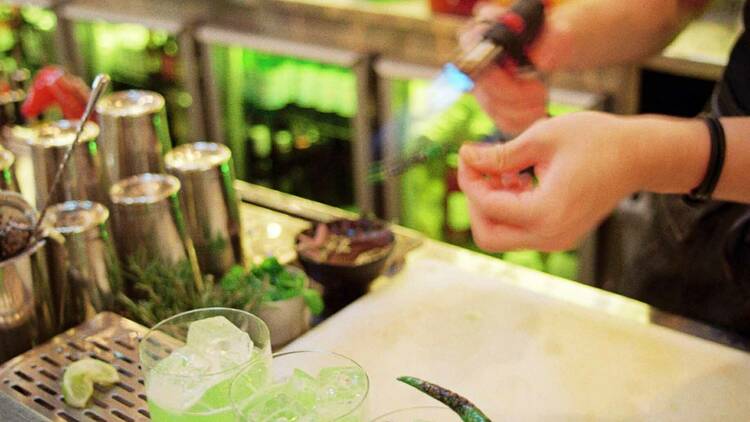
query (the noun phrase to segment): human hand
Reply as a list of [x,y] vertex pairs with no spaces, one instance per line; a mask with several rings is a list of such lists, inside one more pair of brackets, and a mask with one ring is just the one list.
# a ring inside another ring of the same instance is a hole
[[[459,183],[468,198],[474,240],[483,250],[502,251],[525,248],[544,250],[557,250],[570,249],[589,231],[611,212],[622,198],[645,187],[649,173],[648,161],[640,159],[643,149],[640,145],[652,124],[635,119],[594,112],[584,112],[539,121],[517,138],[505,144],[465,144],[460,150]],[[531,178],[520,171],[533,166],[538,183],[534,184]]]
[[[536,75],[519,74],[515,69],[506,66],[490,66],[475,78],[475,87],[473,93],[484,110],[495,122],[499,129],[508,134],[518,134],[537,120],[546,117],[547,89],[543,81]],[[548,20],[538,38],[528,52],[530,60],[540,72],[549,72],[563,64],[568,52],[566,31]],[[496,21],[507,9],[493,4],[485,4],[477,7],[475,21],[460,36],[460,43],[464,49],[469,48],[479,40],[492,22]]]

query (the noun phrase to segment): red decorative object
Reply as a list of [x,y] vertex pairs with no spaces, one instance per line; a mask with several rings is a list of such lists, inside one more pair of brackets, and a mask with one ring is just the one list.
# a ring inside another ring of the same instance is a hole
[[60,108],[65,119],[78,119],[82,116],[89,94],[89,89],[81,79],[68,73],[59,66],[46,66],[36,73],[26,98],[21,108],[21,113],[28,119],[37,117],[51,107],[56,106]]

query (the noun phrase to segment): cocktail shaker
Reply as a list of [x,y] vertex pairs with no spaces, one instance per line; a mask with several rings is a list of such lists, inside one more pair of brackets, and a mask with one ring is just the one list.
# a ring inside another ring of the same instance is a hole
[[113,93],[99,100],[96,109],[101,127],[101,134],[99,144],[108,175],[108,179],[114,183],[131,176],[147,173],[160,173],[164,172],[163,155],[172,148],[168,129],[164,98],[158,93],[139,90],[130,90]]
[[[33,193],[22,190],[27,197],[32,193],[37,205],[42,204],[49,192],[56,172],[68,149],[75,139],[77,121],[61,120],[28,126],[15,126],[10,131],[10,142],[25,145],[33,168],[33,184],[26,189],[33,188]],[[49,205],[72,200],[92,200],[106,203],[106,180],[97,146],[97,138],[100,128],[93,122],[87,122],[79,145],[74,152],[71,163],[65,171],[61,188],[56,192],[55,197],[49,199]]]
[[[47,263],[44,238],[22,247],[20,252],[0,261],[0,362],[7,360],[56,334],[55,309]],[[8,230],[12,222],[21,227],[30,227],[34,225],[37,217],[31,205],[15,192],[1,191],[0,196],[0,227]],[[11,232],[6,231],[1,242],[7,242]]]
[[240,236],[242,232],[240,222],[237,197],[234,187],[234,176],[230,150],[222,144],[199,142],[178,146],[164,157],[167,171],[178,178],[181,184],[180,194],[185,211],[187,226],[197,254],[199,263],[203,270],[216,275],[222,275],[234,265],[244,263],[244,259]]
[[0,190],[19,192],[18,184],[14,169],[15,157],[13,153],[0,146]]
[[101,204],[88,201],[69,201],[52,206],[49,210],[45,222],[51,230],[55,230],[64,237],[65,243],[49,242],[51,276],[54,296],[58,298],[59,306],[56,317],[63,329],[75,326],[105,310],[113,310],[115,293],[121,286],[121,274],[109,224],[109,210]]
[[145,173],[124,179],[114,184],[110,190],[110,197],[112,204],[114,234],[118,253],[122,262],[127,265],[134,259],[146,258],[150,260],[159,260],[168,264],[174,264],[187,260],[196,276],[200,276],[200,272],[193,244],[189,236],[179,199],[180,183],[176,177],[169,175]]

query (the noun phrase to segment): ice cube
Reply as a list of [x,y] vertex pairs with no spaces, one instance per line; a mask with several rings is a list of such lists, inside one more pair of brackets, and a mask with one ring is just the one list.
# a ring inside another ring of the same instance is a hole
[[188,346],[186,346],[175,350],[168,356],[157,363],[157,364],[147,377],[146,392],[148,398],[161,407],[174,412],[181,412],[188,409],[201,399],[206,390],[211,387],[203,376],[212,373],[212,362],[202,354]]
[[192,322],[188,328],[187,345],[209,358],[216,367],[215,371],[223,371],[244,364],[250,360],[253,349],[253,343],[248,334],[237,327],[223,316],[216,316]]
[[251,396],[263,388],[267,387],[270,383],[270,356],[267,356],[261,352],[256,351],[248,365],[242,368],[233,383],[232,392],[233,397],[241,398]]
[[287,382],[281,384],[277,384],[255,394],[248,400],[240,406],[243,421],[262,422],[320,422],[313,413],[313,409],[299,401],[295,396],[288,391],[289,386]]
[[293,397],[303,406],[309,409],[313,409],[316,404],[318,385],[317,381],[314,377],[299,369],[294,369],[292,376],[289,377],[286,382],[286,392]]
[[334,419],[343,416],[357,406],[366,394],[368,386],[367,376],[361,368],[355,367],[328,367],[321,370],[318,375],[318,389],[317,393],[318,413],[325,420]]

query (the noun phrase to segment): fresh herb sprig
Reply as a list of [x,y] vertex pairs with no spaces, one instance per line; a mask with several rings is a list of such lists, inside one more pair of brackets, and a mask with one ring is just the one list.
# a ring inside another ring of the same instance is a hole
[[249,271],[248,276],[252,277],[260,281],[263,288],[262,302],[274,302],[301,296],[313,315],[320,315],[324,309],[324,303],[319,292],[306,286],[306,277],[303,272],[292,270],[280,264],[275,257],[268,257],[261,264],[254,267]]
[[121,290],[117,293],[117,302],[118,310],[134,320],[147,326],[152,326],[163,320],[179,313],[199,308],[212,307],[228,307],[252,312],[262,299],[262,286],[254,280],[245,289],[227,290],[210,275],[204,275],[204,289],[200,290],[195,286],[191,265],[186,261],[172,264],[156,260],[150,260],[139,254],[128,260],[123,272],[126,286],[132,286],[132,291],[128,292]]
[[254,313],[262,303],[277,301],[302,296],[312,314],[317,315],[323,313],[324,305],[321,295],[316,291],[307,287],[304,273],[287,269],[273,257],[266,258],[261,264],[253,267],[249,271],[240,266],[234,266],[218,280],[213,275],[204,275],[204,285],[202,291],[196,287],[190,265],[187,261],[171,264],[156,260],[151,260],[142,254],[129,258],[123,272],[126,286],[132,286],[131,291],[126,292],[121,289],[117,292],[117,306],[119,311],[134,320],[147,326],[152,326],[171,316],[194,309],[209,307],[228,307]]

